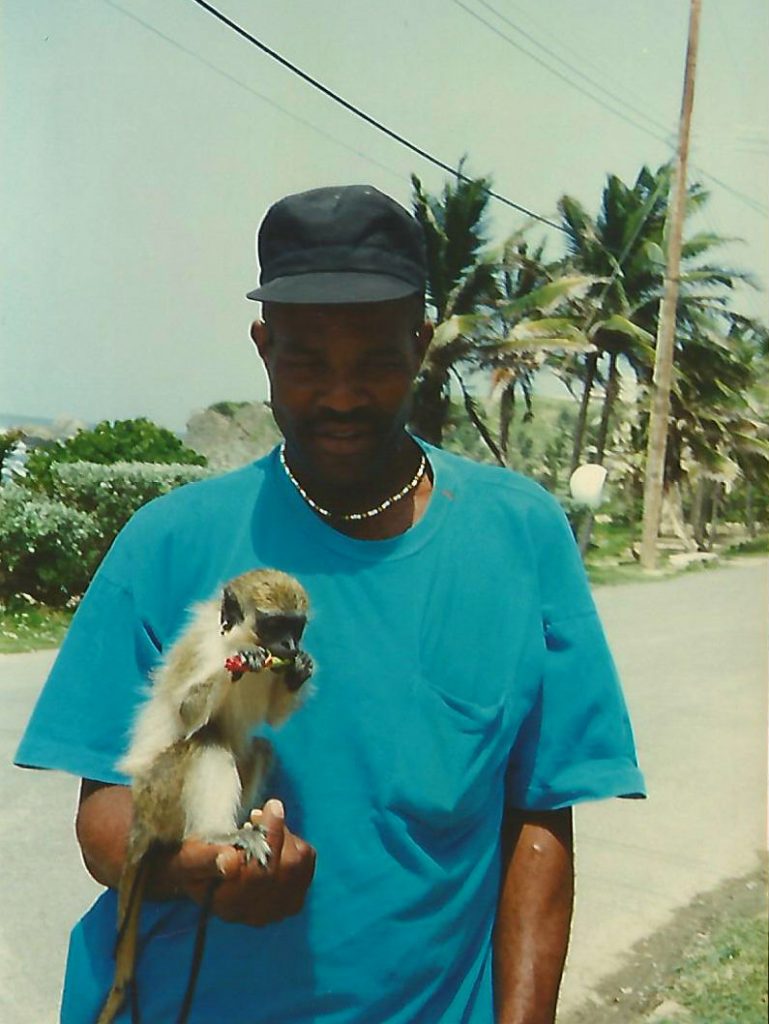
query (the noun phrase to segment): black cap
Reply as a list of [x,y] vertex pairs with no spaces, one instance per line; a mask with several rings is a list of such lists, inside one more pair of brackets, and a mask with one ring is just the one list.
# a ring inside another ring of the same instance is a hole
[[310,303],[333,304],[384,301],[422,292],[427,281],[424,236],[420,225],[402,206],[372,186],[352,185],[321,188],[285,197],[273,205],[266,214],[258,233],[258,257],[261,268],[260,287],[248,293],[250,299],[280,303]]

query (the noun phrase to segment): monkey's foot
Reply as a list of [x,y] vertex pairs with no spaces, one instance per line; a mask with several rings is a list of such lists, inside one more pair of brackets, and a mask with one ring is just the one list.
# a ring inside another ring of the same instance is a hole
[[232,846],[243,851],[247,863],[255,859],[264,869],[268,866],[272,853],[267,838],[267,831],[260,825],[253,825],[248,821],[243,827],[232,833],[225,835],[208,837],[207,842]]

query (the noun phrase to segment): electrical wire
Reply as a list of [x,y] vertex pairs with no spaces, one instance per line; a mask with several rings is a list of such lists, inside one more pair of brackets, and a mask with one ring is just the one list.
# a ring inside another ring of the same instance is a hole
[[[392,131],[332,91],[225,16],[205,0],[192,0],[198,5],[212,14],[243,37],[313,86],[356,115],[421,156],[464,181],[469,182],[473,180],[457,169],[451,167]],[[598,305],[622,270],[623,264],[640,233],[652,208],[664,186],[662,178],[650,196],[633,233],[616,262],[613,271],[601,292]],[[486,191],[490,196],[568,235],[568,229],[536,214],[522,206],[486,188]],[[584,326],[586,331],[598,313],[595,309]],[[459,0],[453,0],[472,14]]]
[[659,141],[667,142],[651,130],[642,125],[637,121],[590,92],[570,78],[524,47],[460,0],[452,0],[453,3],[487,28],[494,34],[547,70],[572,88],[596,102],[604,109],[613,114],[630,125],[652,136]]
[[[453,3],[482,24],[493,33],[517,50],[523,53],[568,85],[600,105],[601,107],[665,146],[674,150],[675,146],[670,139],[645,126],[632,117],[613,107],[581,86],[573,80],[524,47],[460,0],[452,0]],[[734,187],[712,174],[696,163],[692,163],[692,167],[700,176],[709,180],[720,187],[763,217],[769,217],[769,208],[760,201]],[[524,35],[546,52],[551,53],[546,48],[483,0],[478,1],[517,31]],[[590,78],[577,70],[579,76],[594,84]],[[558,60],[566,66],[576,70],[567,62],[553,55]],[[644,115],[652,124],[656,123],[648,115]],[[624,102],[625,107],[631,105]]]
[[[608,92],[606,85],[593,79],[578,67],[557,54],[542,43],[486,0],[476,0],[480,5],[492,13],[516,32],[521,35],[539,49],[600,92],[604,94]],[[675,129],[658,121],[641,108],[634,105],[627,99],[614,96],[615,102],[643,118],[661,132],[674,134]]]
[[276,110],[322,137],[344,149],[383,171],[392,177],[402,182],[403,178],[402,174],[328,132],[320,128],[309,120],[298,115],[216,65],[197,52],[185,46],[140,17],[112,0],[102,0],[106,4],[137,23],[147,30],[175,48],[262,101]]
[[[471,183],[475,180],[466,175],[458,168],[454,168],[383,124],[321,83],[219,11],[205,0],[192,0],[198,5],[276,61],[332,100],[367,123],[432,164],[449,173],[456,178],[467,183]],[[483,191],[490,197],[519,212],[562,233],[567,233],[563,226],[486,187]]]

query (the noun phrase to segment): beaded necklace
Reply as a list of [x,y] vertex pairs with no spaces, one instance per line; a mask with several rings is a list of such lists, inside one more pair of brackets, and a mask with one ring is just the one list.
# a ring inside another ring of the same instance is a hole
[[349,513],[336,513],[321,506],[312,499],[293,474],[287,463],[285,455],[285,442],[280,445],[279,455],[282,466],[288,478],[307,504],[322,517],[328,519],[334,519],[350,522],[370,519],[384,512],[411,492],[415,490],[425,473],[427,464],[424,453],[421,454],[420,462],[416,472],[413,477],[405,486],[376,506],[363,512]]

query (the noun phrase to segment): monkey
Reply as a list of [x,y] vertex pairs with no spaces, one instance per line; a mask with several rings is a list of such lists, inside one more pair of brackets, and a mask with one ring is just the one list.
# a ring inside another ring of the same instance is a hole
[[[152,673],[150,693],[135,719],[129,746],[117,767],[131,778],[133,816],[118,891],[116,959],[114,980],[96,1024],[111,1024],[130,992],[134,998],[139,915],[153,853],[179,848],[188,836],[241,849],[246,862],[254,859],[265,868],[271,855],[264,829],[244,819],[269,767],[270,745],[249,735],[260,721],[279,726],[303,701],[303,685],[314,671],[312,659],[299,645],[307,620],[309,601],[305,591],[295,578],[274,569],[258,569],[239,575],[225,584],[220,595],[194,607],[191,622]],[[197,972],[213,885],[201,914],[201,925],[182,1018],[186,1018]]]

